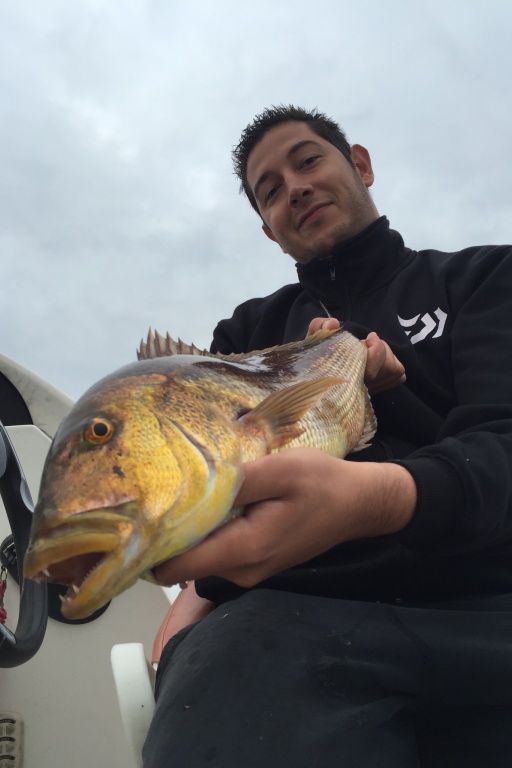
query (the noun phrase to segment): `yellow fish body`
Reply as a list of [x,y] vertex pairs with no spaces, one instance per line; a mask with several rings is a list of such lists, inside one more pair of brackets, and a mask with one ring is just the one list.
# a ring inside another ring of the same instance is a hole
[[[25,563],[26,577],[69,585],[61,611],[70,620],[90,615],[142,576],[151,579],[149,572],[156,564],[185,551],[241,511],[231,509],[243,479],[243,463],[268,453],[297,446],[312,446],[339,457],[366,445],[376,430],[375,420],[363,379],[367,353],[364,344],[346,331],[320,331],[305,340],[243,355],[213,356],[183,344],[177,349],[172,341],[162,356],[128,365],[97,383],[78,401],[58,429],[46,460]],[[142,358],[155,354],[154,344],[141,345]]]

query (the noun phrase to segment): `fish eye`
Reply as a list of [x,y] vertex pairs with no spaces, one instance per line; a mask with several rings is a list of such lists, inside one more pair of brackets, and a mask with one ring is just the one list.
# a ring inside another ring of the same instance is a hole
[[102,444],[108,442],[114,434],[114,426],[108,419],[98,417],[93,419],[84,431],[84,437],[86,441],[95,444]]

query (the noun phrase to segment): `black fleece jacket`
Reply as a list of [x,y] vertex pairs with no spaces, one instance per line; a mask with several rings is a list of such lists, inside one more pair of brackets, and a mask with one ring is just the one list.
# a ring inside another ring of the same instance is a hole
[[[315,559],[277,575],[258,586],[351,599],[394,601],[439,600],[512,591],[512,246],[479,246],[451,254],[430,250],[416,252],[405,247],[402,239],[383,216],[354,238],[342,244],[329,258],[298,266],[299,283],[286,286],[266,298],[249,300],[236,309],[231,319],[221,321],[215,330],[212,350],[224,353],[249,351],[304,338],[311,319],[328,313],[343,322],[346,328],[362,338],[375,330],[406,367],[407,384],[372,397],[379,428],[370,448],[347,457],[359,461],[397,461],[409,470],[417,483],[418,505],[410,525],[396,534],[340,544]],[[223,579],[201,579],[196,586],[200,594],[220,603],[242,591]]]

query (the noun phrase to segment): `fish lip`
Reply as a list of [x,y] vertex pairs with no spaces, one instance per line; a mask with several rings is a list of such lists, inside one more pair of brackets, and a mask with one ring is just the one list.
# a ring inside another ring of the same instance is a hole
[[116,534],[126,525],[136,520],[136,508],[130,515],[132,503],[128,502],[122,505],[123,512],[117,511],[120,507],[110,507],[98,508],[75,513],[71,516],[60,519],[51,525],[44,524],[32,530],[27,553],[37,550],[42,550],[51,545],[54,539],[63,536],[70,539],[80,535],[90,529],[96,530],[100,529],[101,533]]
[[133,522],[137,510],[136,505],[129,501],[117,506],[98,507],[94,509],[89,509],[82,512],[77,512],[51,526],[47,530],[47,535],[54,535],[54,532],[59,532],[64,529],[77,527],[77,520],[84,528],[91,528],[98,527],[99,521],[102,529],[111,532],[115,532],[122,523]]
[[[82,524],[78,527],[75,520],[67,520],[55,526],[28,548],[24,563],[25,576],[31,580],[62,584],[69,587],[65,596],[61,598],[62,602],[61,611],[67,619],[79,619],[86,618],[104,605],[111,597],[103,598],[102,593],[109,583],[123,576],[123,563],[130,539],[138,533],[136,521],[128,516],[102,509],[77,514]],[[104,530],[97,532],[99,519]],[[105,527],[105,516],[109,522]]]
[[319,202],[312,205],[300,216],[297,222],[297,229],[299,230],[307,219],[318,210],[322,209],[321,208],[330,206],[332,203],[329,201],[322,201],[324,202]]
[[47,539],[30,546],[27,550],[24,562],[24,575],[28,578],[38,581],[51,580],[43,573],[49,570],[51,566],[73,558],[93,552],[100,552],[107,553],[114,550],[118,546],[120,538],[115,532],[111,532],[94,535],[93,540],[81,531],[70,532],[68,536],[60,531],[59,540]]
[[[54,565],[64,561],[94,552],[106,554],[117,549],[133,530],[136,525],[132,517],[105,509],[99,509],[76,514],[44,531],[42,535],[38,532],[35,542],[30,541],[24,560],[24,576],[37,581],[51,581],[45,573]],[[98,532],[98,522],[102,524]],[[77,518],[81,524],[77,526]]]

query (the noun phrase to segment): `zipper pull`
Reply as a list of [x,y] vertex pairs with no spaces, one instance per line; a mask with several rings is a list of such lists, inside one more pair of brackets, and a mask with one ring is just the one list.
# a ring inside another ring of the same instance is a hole
[[331,281],[335,281],[336,274],[335,273],[335,267],[333,263],[331,262],[329,266],[330,272]]

